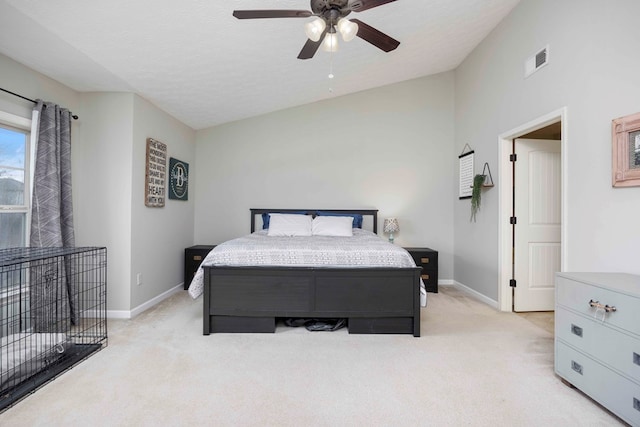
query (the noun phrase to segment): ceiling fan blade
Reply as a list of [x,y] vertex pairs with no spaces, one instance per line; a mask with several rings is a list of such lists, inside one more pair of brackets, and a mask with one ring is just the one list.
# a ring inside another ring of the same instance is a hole
[[325,30],[317,42],[312,41],[311,39],[307,39],[307,41],[300,52],[297,58],[300,59],[310,59],[314,56],[325,37],[327,30]]
[[233,16],[239,19],[250,19],[273,18],[303,18],[313,16],[313,14],[311,11],[301,10],[233,10]]
[[399,46],[400,42],[357,19],[350,19],[350,21],[356,23],[358,26],[358,31],[356,35],[366,41],[384,51],[387,52],[394,50]]
[[349,4],[350,9],[355,12],[360,12],[392,2],[397,0],[352,0]]

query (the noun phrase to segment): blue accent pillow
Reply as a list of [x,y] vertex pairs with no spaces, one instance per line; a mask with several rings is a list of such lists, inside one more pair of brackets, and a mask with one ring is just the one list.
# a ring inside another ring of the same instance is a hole
[[[269,227],[270,213],[265,213],[262,213],[263,229],[268,229]],[[274,212],[276,211],[272,212],[271,213],[296,214],[306,215],[308,211],[304,211],[284,212]]]
[[361,230],[363,223],[363,215],[359,214],[343,213],[324,211],[318,211],[316,214],[319,216],[342,216],[353,217],[353,228],[360,228]]

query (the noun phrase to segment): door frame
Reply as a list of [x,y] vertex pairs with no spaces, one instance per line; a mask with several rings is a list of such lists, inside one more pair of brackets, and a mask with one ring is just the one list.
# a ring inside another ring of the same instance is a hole
[[499,159],[498,163],[499,189],[498,244],[499,251],[498,262],[499,283],[498,296],[498,308],[502,311],[512,312],[512,294],[510,285],[512,261],[512,226],[509,221],[512,214],[512,164],[508,157],[512,151],[512,141],[534,131],[556,122],[561,122],[561,209],[561,271],[566,271],[566,253],[567,247],[566,242],[567,226],[567,185],[568,169],[567,164],[568,158],[567,153],[568,133],[567,108],[566,106],[534,119],[527,123],[505,132],[498,137],[498,147]]

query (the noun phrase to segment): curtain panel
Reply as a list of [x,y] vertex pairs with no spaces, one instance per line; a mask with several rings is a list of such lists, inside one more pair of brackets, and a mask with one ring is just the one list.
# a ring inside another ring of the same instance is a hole
[[[71,169],[71,112],[53,103],[37,100],[34,109],[34,117],[39,117],[36,130],[35,165],[34,170],[30,243],[30,247],[75,247],[73,220]],[[40,265],[34,265],[31,271],[30,303],[34,314],[34,327],[37,332],[63,332],[76,322],[75,280],[74,267],[66,258],[61,264],[48,265],[45,269]]]
[[34,108],[38,113],[39,119],[37,127],[36,154],[33,189],[30,246],[35,247],[70,247],[75,246],[75,239],[73,225],[73,211],[71,187],[71,114],[68,110],[53,103],[38,100]]

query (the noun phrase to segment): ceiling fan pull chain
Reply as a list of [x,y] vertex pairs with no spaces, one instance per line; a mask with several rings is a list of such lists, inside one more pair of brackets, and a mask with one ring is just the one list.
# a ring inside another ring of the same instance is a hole
[[334,52],[329,52],[330,56],[329,58],[330,60],[329,75],[328,73],[329,83],[329,93],[333,93],[333,89],[332,84],[334,77],[335,77],[333,73],[333,56]]

